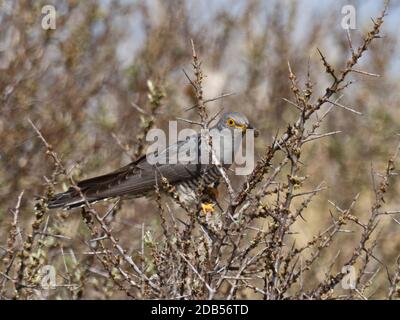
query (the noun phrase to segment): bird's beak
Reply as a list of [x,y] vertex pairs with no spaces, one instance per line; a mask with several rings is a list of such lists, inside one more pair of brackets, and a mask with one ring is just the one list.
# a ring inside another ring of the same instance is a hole
[[251,129],[254,130],[254,137],[258,137],[259,135],[259,130],[256,129],[256,128],[249,124],[247,127],[247,129]]

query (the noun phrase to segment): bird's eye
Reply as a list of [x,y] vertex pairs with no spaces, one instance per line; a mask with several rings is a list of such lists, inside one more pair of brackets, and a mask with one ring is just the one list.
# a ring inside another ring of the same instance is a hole
[[228,124],[226,125],[233,126],[235,125],[235,121],[231,118],[229,119],[228,119],[226,123]]

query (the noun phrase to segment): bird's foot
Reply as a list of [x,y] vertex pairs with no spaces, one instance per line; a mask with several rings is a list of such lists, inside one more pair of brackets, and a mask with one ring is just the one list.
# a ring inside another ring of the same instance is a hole
[[208,212],[213,213],[215,211],[214,206],[214,204],[210,203],[201,203],[201,206],[203,214],[206,215]]

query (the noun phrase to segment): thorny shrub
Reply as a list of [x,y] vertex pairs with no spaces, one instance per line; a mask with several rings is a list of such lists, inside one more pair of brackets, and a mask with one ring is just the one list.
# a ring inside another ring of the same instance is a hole
[[[49,41],[48,35],[41,41],[33,42],[18,29],[22,50],[16,51],[17,58],[7,66],[9,75],[0,78],[3,106],[13,120],[11,106],[18,104],[27,111],[32,119],[26,121],[23,133],[39,138],[35,144],[22,148],[39,155],[27,160],[20,150],[14,151],[19,166],[18,178],[12,165],[9,172],[2,168],[7,191],[3,198],[15,203],[7,216],[1,220],[5,244],[1,248],[1,299],[81,298],[190,299],[239,299],[246,298],[269,299],[367,299],[373,297],[394,299],[399,297],[400,265],[397,246],[392,246],[392,263],[381,262],[380,229],[385,219],[400,224],[396,217],[399,211],[390,209],[385,200],[396,178],[396,165],[399,148],[395,146],[382,174],[371,167],[373,197],[369,209],[364,205],[358,206],[362,193],[347,194],[343,202],[327,200],[322,195],[329,187],[324,181],[311,187],[316,171],[329,172],[331,162],[324,165],[310,159],[308,145],[315,144],[325,147],[322,141],[335,138],[339,130],[321,133],[325,123],[339,112],[347,112],[349,116],[358,116],[360,112],[342,102],[343,93],[353,85],[352,74],[375,79],[376,75],[358,68],[359,61],[379,38],[387,7],[375,21],[358,46],[354,45],[349,31],[344,35],[350,56],[342,68],[332,64],[323,52],[318,50],[323,70],[329,77],[328,85],[322,91],[313,81],[314,76],[309,61],[304,83],[300,81],[294,67],[287,62],[290,95],[286,95],[285,102],[296,114],[296,120],[288,122],[283,133],[277,132],[269,140],[265,134],[257,143],[261,154],[252,173],[241,182],[225,170],[221,188],[225,196],[214,213],[204,213],[197,207],[186,207],[167,180],[157,187],[155,202],[117,200],[67,212],[47,210],[46,201],[62,186],[75,185],[83,167],[94,168],[103,164],[83,159],[112,143],[103,136],[125,117],[127,122],[121,122],[121,133],[130,128],[126,125],[139,117],[123,114],[115,120],[99,105],[90,128],[82,126],[85,120],[82,108],[87,108],[91,118],[90,105],[101,100],[105,85],[113,90],[120,104],[129,104],[130,99],[114,75],[115,57],[109,49],[114,43],[110,18],[106,15],[106,30],[91,44],[89,34],[77,28],[68,33],[60,46],[65,72],[62,85],[57,82],[44,93],[38,82],[38,74],[48,77],[46,82],[57,79],[57,73],[47,74],[40,63],[44,53],[40,47]],[[158,27],[149,24],[146,47],[138,56],[138,63],[130,67],[130,81],[126,88],[144,92],[131,106],[141,116],[134,141],[111,131],[114,148],[132,160],[145,153],[145,134],[158,123],[172,118],[172,113],[165,114],[165,99],[173,99],[173,93],[161,80],[151,81],[149,75],[158,74],[163,78],[168,74],[162,64],[174,58],[165,54],[164,61],[156,64],[155,60],[163,46],[151,35],[162,32],[163,26],[177,23],[166,16]],[[197,112],[204,127],[212,117],[208,105],[228,98],[226,93],[211,99],[205,99],[204,83],[206,74],[197,54],[208,50],[196,50],[192,41],[193,76],[185,72],[190,81],[185,90],[193,103],[192,112]],[[251,40],[252,64],[249,73],[248,96],[256,96],[254,89],[262,77],[255,67],[262,64],[265,45],[262,35]],[[95,24],[101,12],[91,1],[80,21],[82,25]],[[57,100],[55,110],[43,105],[49,112],[45,114],[36,108],[35,96],[46,101],[46,94]],[[176,55],[175,64],[182,64],[188,52],[171,33],[171,39],[184,53]],[[227,48],[223,38],[219,38],[218,45],[210,59],[224,61],[218,54]],[[38,186],[44,174],[45,185],[35,204],[31,186]],[[12,73],[30,55],[30,64],[20,78]],[[234,30],[227,14],[218,16],[224,22],[226,34]],[[94,140],[89,150],[79,145],[81,140],[86,145],[85,132],[89,132]],[[283,80],[282,59],[273,76]],[[349,183],[343,177],[335,188],[346,189]],[[32,4],[22,2],[16,10],[27,10]],[[18,132],[7,137],[10,144],[17,140]],[[255,1],[245,9],[253,12],[259,2]],[[301,237],[302,229],[306,230],[314,235],[307,238]],[[133,213],[136,217],[133,223],[125,218]],[[36,177],[25,183],[22,179],[28,175]],[[367,156],[360,155],[359,162],[368,162]],[[314,215],[324,216],[326,220],[313,220]],[[94,71],[95,65],[102,66],[101,74]],[[319,199],[327,205],[312,206]],[[67,21],[61,20],[58,28],[64,28]],[[140,8],[144,16],[149,14],[144,6]],[[49,161],[43,162],[43,147]],[[79,5],[70,2],[68,11]],[[96,60],[88,65],[91,53]],[[287,43],[277,43],[283,51]],[[259,106],[257,112],[270,113]],[[84,44],[86,51],[77,51]],[[379,45],[372,51],[380,53]],[[40,168],[32,174],[30,168]],[[190,21],[183,13],[182,20]],[[7,143],[6,150],[14,150]],[[66,139],[62,146],[57,142]]]

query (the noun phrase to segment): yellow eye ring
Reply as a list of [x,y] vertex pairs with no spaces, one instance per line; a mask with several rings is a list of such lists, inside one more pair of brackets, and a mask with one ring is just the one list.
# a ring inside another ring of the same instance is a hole
[[229,119],[228,119],[226,123],[227,123],[228,126],[234,126],[235,125],[235,121],[231,118]]

